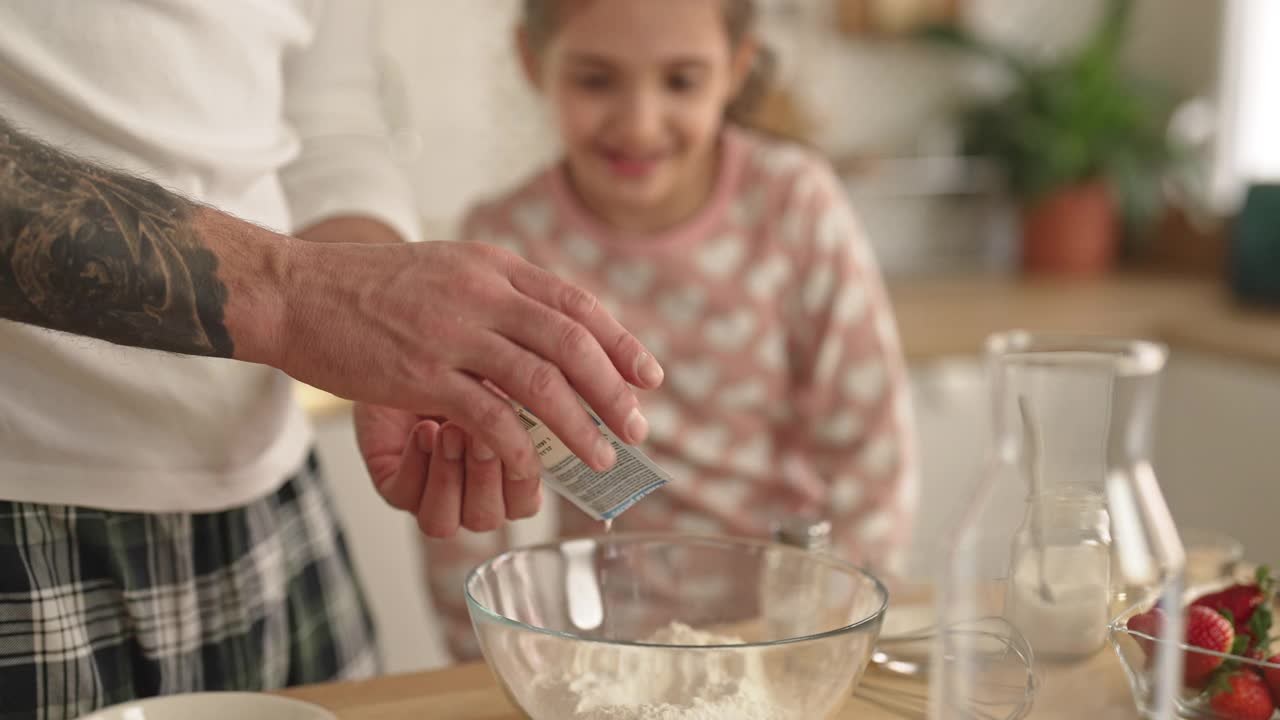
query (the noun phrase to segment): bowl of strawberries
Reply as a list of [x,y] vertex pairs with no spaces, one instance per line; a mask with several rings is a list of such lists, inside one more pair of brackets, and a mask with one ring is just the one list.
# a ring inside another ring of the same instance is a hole
[[[1272,631],[1276,605],[1276,580],[1265,566],[1251,575],[1188,590],[1184,610],[1184,626],[1182,691],[1175,700],[1180,716],[1197,720],[1269,720],[1280,716],[1280,643]],[[1132,608],[1111,624],[1111,642],[1125,667],[1140,710],[1151,706],[1151,662],[1166,619],[1164,607],[1149,604]]]

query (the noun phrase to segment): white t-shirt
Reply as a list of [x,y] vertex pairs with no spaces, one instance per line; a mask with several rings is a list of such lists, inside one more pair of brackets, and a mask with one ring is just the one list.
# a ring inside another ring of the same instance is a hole
[[[0,114],[50,143],[152,179],[189,196],[273,229],[289,232],[334,215],[359,214],[382,219],[411,241],[419,238],[411,192],[388,151],[372,42],[371,4],[358,0],[6,0],[0,3]],[[228,360],[187,357],[127,348],[0,320],[0,499],[138,511],[214,511],[242,504],[275,490],[302,462],[312,437],[308,422],[292,397],[290,380],[277,370]]]

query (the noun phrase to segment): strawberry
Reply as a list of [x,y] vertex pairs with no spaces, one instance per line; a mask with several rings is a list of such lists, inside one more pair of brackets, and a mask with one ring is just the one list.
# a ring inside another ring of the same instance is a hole
[[[1191,606],[1186,610],[1186,632],[1185,641],[1189,645],[1221,653],[1231,653],[1235,641],[1235,633],[1232,624],[1222,614],[1203,606]],[[1184,661],[1184,681],[1187,686],[1198,687],[1224,662],[1224,658],[1196,652],[1187,652]]]
[[[1130,617],[1125,626],[1131,631],[1143,634],[1154,638],[1159,636],[1165,623],[1165,614],[1163,609],[1157,606],[1145,612]],[[1153,640],[1141,637],[1134,637],[1134,639],[1147,657],[1151,657],[1154,644]]]
[[[1280,669],[1272,668],[1262,668],[1262,672],[1263,678],[1270,690],[1273,700],[1280,703]],[[1267,664],[1280,665],[1280,655],[1274,655],[1266,659]]]
[[1272,605],[1275,592],[1274,581],[1266,565],[1257,569],[1255,583],[1237,584],[1220,591],[1205,595],[1193,601],[1192,606],[1201,606],[1224,613],[1232,622],[1237,635],[1247,638],[1243,645],[1247,649],[1253,649],[1258,642],[1267,640],[1272,624]]
[[1237,626],[1243,629],[1252,616],[1256,608],[1261,605],[1264,599],[1264,594],[1262,589],[1259,585],[1251,583],[1233,585],[1223,590],[1205,595],[1192,602],[1192,606],[1205,607],[1218,612],[1225,611],[1230,614]]
[[1246,670],[1236,670],[1222,677],[1220,685],[1211,691],[1210,706],[1219,716],[1228,720],[1267,720],[1275,710],[1275,705],[1265,683],[1257,674]]

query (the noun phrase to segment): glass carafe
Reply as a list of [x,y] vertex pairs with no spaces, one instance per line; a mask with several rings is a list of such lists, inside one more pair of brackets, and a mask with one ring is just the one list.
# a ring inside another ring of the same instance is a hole
[[1137,702],[1148,717],[1172,718],[1181,670],[1181,591],[1184,560],[1182,547],[1150,462],[1150,438],[1159,380],[1168,353],[1162,345],[1144,341],[1042,336],[1013,331],[991,337],[986,345],[992,404],[992,439],[983,471],[939,552],[937,599],[939,629],[932,648],[930,717],[934,720],[977,717],[1034,718],[1046,708],[1074,708],[1082,717],[1102,708],[1083,688],[1109,672],[1123,688],[1124,670],[1118,657],[1105,651],[1116,616],[1129,606],[1160,601],[1166,608],[1166,623],[1150,660],[1149,685]]

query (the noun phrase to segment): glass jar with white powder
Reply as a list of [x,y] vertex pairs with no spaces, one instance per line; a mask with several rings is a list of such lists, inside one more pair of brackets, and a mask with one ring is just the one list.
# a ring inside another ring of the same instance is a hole
[[1086,487],[1049,490],[1028,497],[1026,514],[1022,525],[1014,536],[1006,604],[1007,613],[1014,626],[1020,628],[1038,659],[1053,661],[1070,661],[1088,658],[1104,648],[1107,638],[1111,593],[1111,552],[1110,523],[1103,492]]

